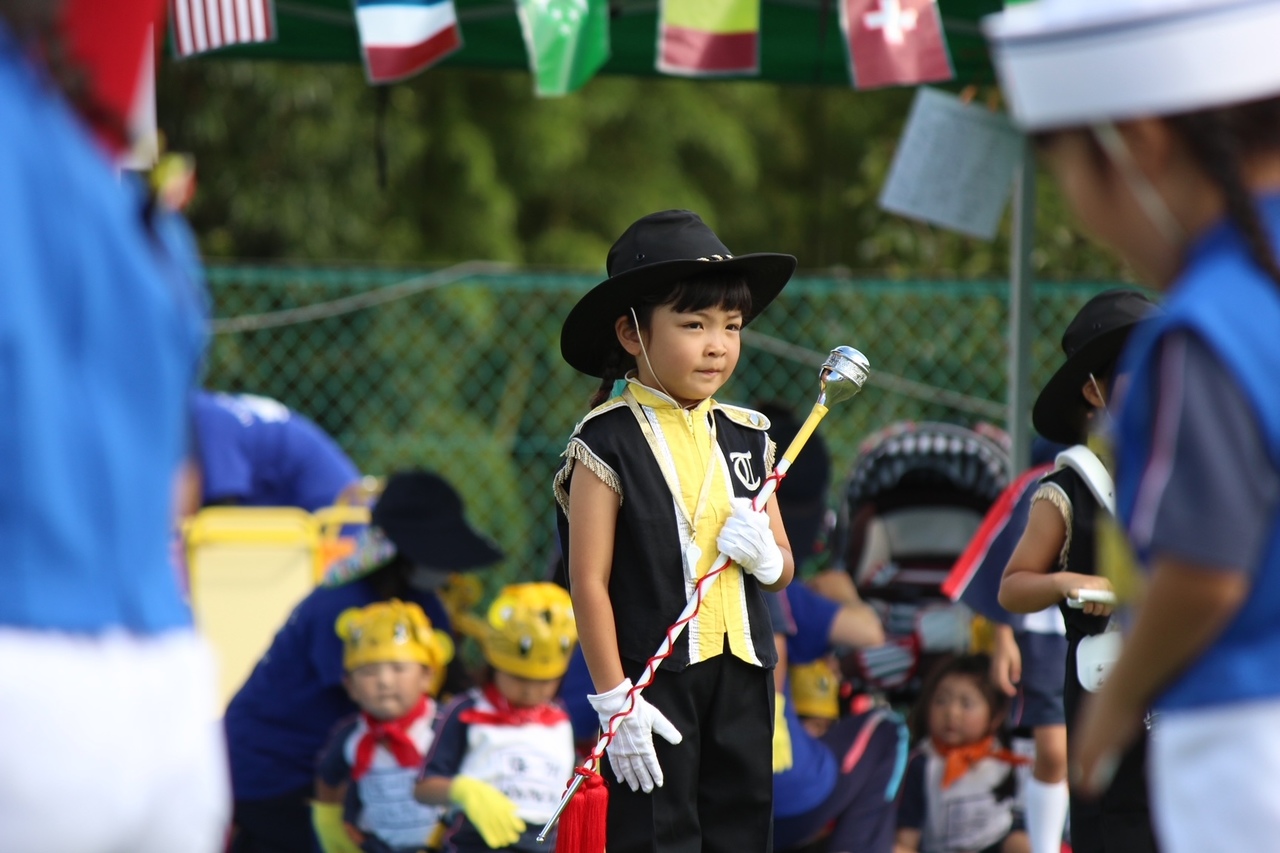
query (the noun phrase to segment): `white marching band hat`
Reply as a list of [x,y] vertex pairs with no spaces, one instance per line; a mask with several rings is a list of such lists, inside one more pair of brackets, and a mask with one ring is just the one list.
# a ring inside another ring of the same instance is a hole
[[985,18],[983,26],[1013,120],[1025,130],[1040,131],[1150,115],[1168,115],[1263,98],[1280,93],[1280,0],[1036,0]]

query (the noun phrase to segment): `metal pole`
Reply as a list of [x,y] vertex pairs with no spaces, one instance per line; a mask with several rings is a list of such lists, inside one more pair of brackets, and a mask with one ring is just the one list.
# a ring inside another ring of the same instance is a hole
[[1020,160],[1016,166],[1013,195],[1010,265],[1008,395],[1007,429],[1011,439],[1011,476],[1015,476],[1030,465],[1030,423],[1031,393],[1030,389],[1032,320],[1031,304],[1032,290],[1031,257],[1035,227],[1035,160],[1028,144],[1024,139]]

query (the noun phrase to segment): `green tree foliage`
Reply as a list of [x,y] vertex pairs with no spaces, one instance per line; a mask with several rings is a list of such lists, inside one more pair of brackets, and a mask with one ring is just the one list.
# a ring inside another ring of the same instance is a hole
[[[159,116],[172,148],[196,154],[201,185],[191,213],[208,257],[443,263],[479,258],[529,265],[561,265],[600,270],[610,243],[626,225],[644,213],[673,206],[698,210],[736,251],[765,248],[795,253],[804,269],[846,268],[897,277],[939,276],[1000,277],[1007,271],[1008,229],[989,244],[882,213],[876,203],[913,93],[909,89],[859,93],[842,87],[793,87],[747,82],[598,78],[573,97],[537,101],[524,73],[435,70],[387,90],[369,88],[358,67],[199,61],[165,65],[160,78]],[[1073,231],[1051,182],[1041,181],[1036,269],[1047,278],[1116,278],[1116,266]],[[385,188],[379,182],[379,156],[385,156]]]

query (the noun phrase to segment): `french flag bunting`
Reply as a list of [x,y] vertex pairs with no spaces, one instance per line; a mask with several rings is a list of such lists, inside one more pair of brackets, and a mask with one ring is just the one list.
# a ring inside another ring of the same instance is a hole
[[169,0],[169,13],[173,35],[173,42],[177,56],[183,58],[230,46],[274,41],[277,33],[273,0]]
[[453,0],[355,0],[356,21],[369,82],[373,84],[391,83],[416,75],[463,46]]
[[661,0],[657,68],[661,73],[691,77],[759,74],[760,0]]
[[998,593],[1004,570],[1027,524],[1032,496],[1041,477],[1050,472],[1054,466],[1047,464],[1026,471],[1008,486],[988,511],[977,531],[956,563],[942,587],[942,593],[953,601],[961,601],[978,613],[995,622],[1006,624],[1017,623],[1017,618],[998,604]]
[[864,89],[950,80],[954,75],[936,0],[841,0],[839,7],[841,28],[844,35],[854,88]]

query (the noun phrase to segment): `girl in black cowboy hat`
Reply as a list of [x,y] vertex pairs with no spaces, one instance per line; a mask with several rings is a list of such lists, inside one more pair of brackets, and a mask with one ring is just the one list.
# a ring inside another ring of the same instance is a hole
[[[1033,425],[1045,438],[1073,446],[1058,456],[1055,469],[1043,478],[1033,498],[1026,528],[1006,567],[999,591],[1000,604],[1014,613],[1034,613],[1056,604],[1061,608],[1068,634],[1064,698],[1068,746],[1085,689],[1076,666],[1084,645],[1095,644],[1108,625],[1112,605],[1089,600],[1081,607],[1069,606],[1068,599],[1080,599],[1082,590],[1111,591],[1110,581],[1095,574],[1095,525],[1100,513],[1114,512],[1112,479],[1096,455],[1084,444],[1091,421],[1104,412],[1120,378],[1114,369],[1125,341],[1137,324],[1156,310],[1154,304],[1135,290],[1117,290],[1101,293],[1087,302],[1068,326],[1061,342],[1066,359],[1040,393],[1033,409]],[[1146,739],[1142,739],[1126,756],[1112,788],[1098,801],[1083,800],[1071,792],[1070,804],[1072,844],[1076,853],[1139,853],[1156,849],[1148,815],[1144,764]]]
[[769,672],[777,658],[763,591],[783,588],[792,578],[793,560],[775,500],[769,500],[766,513],[751,512],[750,503],[773,467],[774,445],[767,435],[768,420],[756,412],[720,404],[711,397],[730,377],[739,359],[741,330],[778,294],[796,268],[795,258],[776,253],[733,256],[695,213],[672,210],[646,216],[629,227],[608,253],[609,278],[581,298],[564,323],[560,344],[565,359],[578,370],[602,380],[598,403],[618,379],[626,379],[625,390],[594,408],[575,429],[554,482],[580,641],[597,693],[589,697],[603,725],[626,707],[632,684],[720,550],[738,564],[721,575],[607,749],[611,780],[607,843],[610,853],[644,850],[765,851],[771,848],[773,686]]

